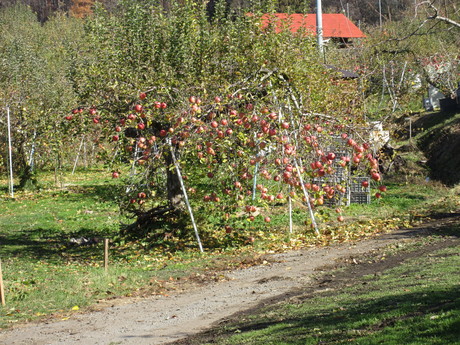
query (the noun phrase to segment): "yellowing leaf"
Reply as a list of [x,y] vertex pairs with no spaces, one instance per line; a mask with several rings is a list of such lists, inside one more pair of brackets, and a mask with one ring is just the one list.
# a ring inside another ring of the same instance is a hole
[[71,310],[76,311],[80,309],[79,306],[75,306],[71,308],[73,309]]

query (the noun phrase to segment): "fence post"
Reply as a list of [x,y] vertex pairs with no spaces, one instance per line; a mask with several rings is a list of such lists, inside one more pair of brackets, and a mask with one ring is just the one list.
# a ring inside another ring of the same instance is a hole
[[106,238],[104,240],[104,269],[106,273],[108,270],[109,251],[109,240],[110,239]]
[[5,300],[4,288],[2,272],[2,268],[1,259],[0,260],[0,297],[2,306],[4,306],[6,305]]

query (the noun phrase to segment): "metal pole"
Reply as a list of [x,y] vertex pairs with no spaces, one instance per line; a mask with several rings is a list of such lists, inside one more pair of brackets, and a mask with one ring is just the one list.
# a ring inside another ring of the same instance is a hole
[[381,0],[379,0],[378,4],[379,6],[379,19],[380,29],[382,26],[382,9]]
[[35,147],[36,133],[36,129],[34,129],[34,133],[32,145],[29,160],[29,165],[32,171],[33,171],[34,167],[34,159]]
[[254,201],[256,197],[257,178],[259,162],[256,162],[254,174],[253,183],[253,189],[252,200]]
[[316,27],[317,35],[317,41],[318,49],[321,54],[323,53],[323,34],[322,13],[322,5],[321,0],[317,0],[316,3],[316,23],[317,29]]
[[201,252],[204,252],[199,234],[197,228],[193,213],[188,197],[185,187],[181,172],[180,171],[178,163],[175,156],[173,147],[170,141],[169,142],[171,153],[176,170],[180,183],[182,191],[184,195],[184,197],[189,213],[192,223],[197,241]]
[[9,161],[9,172],[10,176],[9,183],[9,189],[12,199],[14,196],[14,190],[13,175],[12,154],[11,133],[10,114],[10,110],[8,106],[6,107],[7,113],[7,117],[8,137],[8,141]]
[[291,194],[291,186],[289,186],[288,204],[289,210],[289,232],[291,235],[293,231],[293,227],[292,210],[292,198],[290,192]]
[[305,187],[303,179],[296,158],[294,161],[300,181],[303,192],[306,199],[313,227],[314,227],[315,233],[319,236],[320,234],[318,228],[313,211],[310,201],[309,194]]
[[80,154],[83,144],[84,140],[84,136],[83,136],[78,150],[76,158],[74,164],[72,172],[72,176],[75,172],[76,168],[79,158]]
[[409,142],[411,145],[412,141],[412,122],[411,118],[406,119],[409,121]]

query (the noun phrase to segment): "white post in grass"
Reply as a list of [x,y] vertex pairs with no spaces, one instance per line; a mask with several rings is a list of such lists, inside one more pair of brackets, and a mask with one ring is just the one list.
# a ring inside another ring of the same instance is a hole
[[201,241],[196,224],[191,206],[189,202],[188,196],[181,173],[178,162],[177,161],[175,156],[173,147],[170,141],[169,140],[169,144],[173,161],[175,166],[176,170],[180,183],[181,187],[187,207],[192,223],[197,241],[201,252],[204,252]]
[[8,137],[8,142],[9,162],[9,191],[12,198],[14,197],[14,192],[13,171],[13,165],[12,154],[11,133],[10,112],[9,106],[6,107],[7,113],[7,117]]

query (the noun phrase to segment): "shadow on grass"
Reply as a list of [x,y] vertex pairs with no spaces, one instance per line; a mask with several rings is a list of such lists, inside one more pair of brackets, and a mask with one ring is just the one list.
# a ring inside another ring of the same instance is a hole
[[[45,260],[56,263],[64,261],[84,261],[89,260],[96,255],[100,255],[103,239],[107,234],[84,228],[77,232],[67,233],[40,228],[6,235],[0,233],[0,256],[7,258],[17,257],[24,258],[31,260]],[[87,244],[81,239],[88,240]]]
[[442,123],[447,120],[454,117],[458,113],[457,111],[443,112],[440,111],[427,114],[414,121],[412,125],[413,131],[426,130],[431,128]]
[[56,191],[56,195],[65,195],[66,199],[70,201],[80,201],[83,199],[92,199],[99,202],[112,202],[120,197],[121,187],[107,184],[107,185],[96,184],[96,185],[70,186],[68,186],[66,190],[62,190]]
[[[234,324],[218,335],[225,337],[233,335],[237,332],[241,336],[248,332],[263,331],[251,337],[267,336],[275,344],[277,340],[284,344],[313,344],[346,343],[352,341],[365,341],[360,343],[372,344],[376,343],[397,344],[458,344],[460,333],[460,302],[458,298],[460,291],[460,287],[456,286],[449,289],[429,290],[418,293],[391,294],[385,297],[373,299],[365,299],[341,304],[340,308],[325,308],[317,309],[312,312],[307,302],[303,307],[292,312],[293,306],[289,311],[290,318],[275,317],[273,321],[262,320],[253,322],[246,320],[244,324]],[[268,309],[268,313],[279,315],[283,313],[279,306]]]

